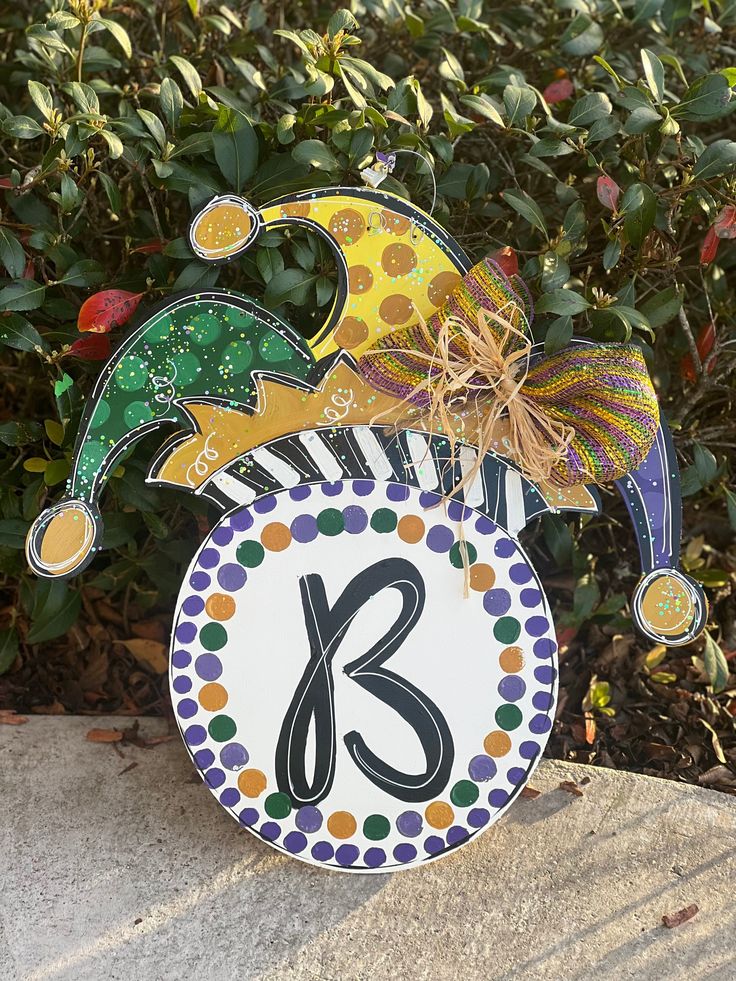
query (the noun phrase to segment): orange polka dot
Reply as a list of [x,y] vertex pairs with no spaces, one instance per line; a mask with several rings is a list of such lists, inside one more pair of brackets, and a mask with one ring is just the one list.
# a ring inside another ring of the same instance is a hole
[[278,552],[284,550],[290,545],[292,538],[289,528],[284,524],[280,522],[271,522],[264,527],[260,537],[262,545],[267,549],[271,551]]
[[503,671],[507,673],[515,673],[521,671],[524,665],[524,659],[522,651],[520,647],[508,647],[499,655],[499,664]]
[[400,294],[394,294],[385,298],[380,305],[379,310],[379,315],[384,322],[391,325],[399,325],[405,323],[411,316],[414,311],[414,307],[412,302],[407,296]]
[[203,708],[209,711],[218,711],[223,708],[227,704],[228,698],[227,690],[220,683],[208,683],[202,687],[199,693],[199,701]]
[[501,757],[507,754],[511,748],[511,740],[507,733],[500,731],[495,731],[488,734],[485,738],[483,744],[487,754],[496,758]]
[[386,247],[382,253],[381,264],[384,271],[388,276],[395,277],[403,276],[411,273],[417,264],[417,256],[413,249],[408,245],[401,243],[396,243]]
[[363,294],[370,290],[373,284],[373,274],[369,267],[365,265],[355,265],[350,268],[348,273],[349,291],[352,294]]
[[428,824],[437,829],[443,829],[449,827],[452,823],[454,819],[454,812],[451,806],[444,802],[436,801],[427,806],[425,812],[425,816]]
[[282,217],[305,217],[309,214],[310,208],[309,203],[293,203],[284,205],[280,208]]
[[238,786],[240,790],[246,797],[255,798],[262,794],[266,788],[267,784],[267,780],[265,774],[261,771],[257,769],[247,769],[240,772],[238,779]]
[[413,515],[405,515],[399,520],[397,528],[398,534],[402,541],[412,544],[417,543],[423,539],[425,532],[425,523],[419,516]]
[[469,571],[470,577],[470,585],[472,589],[483,592],[491,589],[495,581],[495,573],[491,566],[482,563],[478,563],[471,566]]
[[336,329],[334,335],[335,343],[339,346],[349,350],[357,346],[367,340],[369,335],[368,325],[361,318],[349,316],[342,319]]
[[329,230],[339,245],[348,246],[355,244],[362,236],[366,230],[366,225],[360,213],[352,209],[342,209],[334,214],[329,223]]
[[452,291],[461,281],[461,277],[458,273],[446,271],[438,274],[431,281],[428,288],[428,299],[433,306],[438,307],[444,303]]
[[329,831],[335,838],[342,839],[350,838],[356,832],[357,826],[356,820],[352,814],[346,811],[336,811],[327,819],[327,827]]
[[214,593],[206,600],[205,609],[209,617],[215,620],[222,621],[230,619],[235,614],[236,605],[234,599],[229,595],[221,593]]
[[397,236],[402,236],[411,228],[411,220],[390,210],[383,210],[381,214],[383,219],[383,226],[386,231]]

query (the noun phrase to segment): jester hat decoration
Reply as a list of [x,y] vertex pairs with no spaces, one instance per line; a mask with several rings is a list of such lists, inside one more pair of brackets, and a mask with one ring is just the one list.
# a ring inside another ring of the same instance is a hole
[[129,334],[100,376],[83,417],[65,497],[38,516],[27,538],[27,559],[38,576],[69,577],[84,569],[102,546],[99,501],[108,476],[139,439],[166,424],[170,429],[147,480],[207,497],[223,514],[193,559],[176,604],[170,662],[171,699],[187,749],[214,795],[238,821],[277,849],[323,867],[369,872],[404,868],[443,856],[493,823],[523,787],[540,756],[552,725],[557,689],[555,632],[544,590],[517,536],[539,514],[561,511],[596,513],[601,508],[594,483],[613,480],[625,500],[640,547],[643,575],[632,598],[632,619],[648,638],[669,645],[688,643],[702,628],[707,610],[701,587],[678,569],[680,529],[679,479],[674,452],[638,347],[577,341],[549,358],[530,340],[531,298],[523,282],[488,259],[473,267],[462,249],[431,216],[390,193],[370,187],[321,189],[284,197],[258,209],[233,194],[215,198],[192,220],[189,244],[203,262],[224,263],[254,247],[265,228],[303,226],[324,237],[336,256],[339,289],[321,332],[309,340],[251,298],[219,288],[172,297]]

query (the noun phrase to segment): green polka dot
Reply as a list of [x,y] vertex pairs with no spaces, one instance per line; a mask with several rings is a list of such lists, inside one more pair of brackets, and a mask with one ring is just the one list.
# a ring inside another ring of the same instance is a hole
[[190,336],[195,343],[201,346],[209,345],[213,343],[219,338],[221,331],[221,325],[217,317],[211,314],[200,314],[192,318],[190,325],[192,329]]
[[144,336],[145,340],[151,344],[157,344],[168,340],[173,332],[174,326],[170,317],[166,316],[146,329]]
[[154,415],[150,407],[141,401],[134,401],[124,410],[124,418],[126,423],[130,428],[134,428],[152,420]]
[[521,626],[518,620],[510,616],[506,616],[497,620],[493,629],[494,637],[500,642],[506,644],[514,643],[519,638],[521,631]]
[[292,348],[279,334],[273,333],[269,333],[260,340],[259,347],[259,351],[263,359],[268,362],[279,362],[288,359],[292,353]]
[[106,422],[110,415],[110,405],[104,400],[101,399],[94,411],[90,423],[90,429],[95,429],[101,426]]
[[125,356],[118,365],[115,371],[115,380],[119,388],[125,391],[136,391],[142,388],[147,382],[149,377],[148,370],[144,362],[140,358],[133,356]]
[[479,790],[476,784],[469,780],[459,780],[453,787],[450,794],[450,798],[453,804],[459,807],[468,807],[476,802],[479,796]]
[[178,386],[190,384],[196,380],[201,369],[200,363],[198,357],[191,353],[186,353],[175,356],[171,359],[176,368],[176,373],[174,384]]
[[367,817],[364,822],[363,827],[363,835],[370,840],[377,841],[387,838],[391,829],[390,821],[383,815],[374,814]]
[[451,548],[449,554],[449,558],[452,566],[459,569],[464,568],[464,554],[466,554],[468,559],[468,565],[472,565],[477,560],[477,550],[470,542],[455,542]]
[[510,731],[518,728],[522,721],[522,712],[516,705],[510,704],[503,704],[497,709],[495,715],[496,724],[502,729],[506,731]]
[[234,737],[237,731],[237,727],[235,721],[230,717],[226,715],[218,715],[211,720],[208,726],[209,733],[212,739],[218,742],[224,742],[228,741]]
[[341,511],[333,508],[329,508],[322,511],[317,517],[316,521],[318,529],[323,535],[330,536],[335,536],[341,533],[344,529],[344,519]]
[[225,320],[230,324],[232,328],[244,332],[252,331],[255,325],[255,317],[251,314],[239,309],[227,309],[225,316]]
[[228,639],[226,629],[219,623],[212,622],[203,626],[200,632],[200,641],[203,647],[209,651],[217,651],[223,648],[226,644]]
[[88,440],[84,444],[80,454],[80,470],[84,473],[91,470],[96,473],[103,461],[106,453],[106,449],[103,444],[93,440]]
[[263,560],[265,555],[264,547],[258,542],[251,539],[240,544],[237,549],[236,554],[237,559],[240,564],[247,568],[255,568],[260,565]]
[[388,533],[392,532],[396,529],[398,521],[396,513],[390,509],[386,508],[379,508],[373,514],[370,521],[371,528],[378,533]]
[[252,346],[244,341],[232,341],[224,349],[221,366],[222,371],[238,374],[246,370],[252,362],[253,358],[253,351]]
[[288,795],[284,793],[278,792],[269,795],[265,800],[264,805],[266,813],[272,818],[277,819],[282,819],[288,817],[292,809],[291,801]]

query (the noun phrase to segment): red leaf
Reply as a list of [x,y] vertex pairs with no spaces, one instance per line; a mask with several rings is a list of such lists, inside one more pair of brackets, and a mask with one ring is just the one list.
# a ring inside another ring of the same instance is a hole
[[137,247],[131,250],[132,253],[140,253],[148,255],[151,254],[161,253],[165,244],[167,244],[159,240],[152,240]]
[[568,99],[573,95],[574,89],[572,82],[568,78],[563,78],[549,84],[543,91],[543,97],[548,104],[553,105],[564,101]]
[[113,329],[126,323],[135,311],[143,294],[136,294],[121,290],[106,290],[94,294],[85,301],[80,309],[78,317],[78,331],[85,332],[106,333]]
[[518,259],[514,250],[511,247],[507,246],[497,250],[490,254],[489,258],[496,262],[506,276],[510,277],[518,274],[519,270]]
[[596,188],[597,196],[599,201],[602,205],[610,210],[616,212],[620,193],[620,188],[616,182],[608,176],[603,175],[598,178]]
[[732,205],[726,205],[721,210],[714,223],[713,228],[719,239],[731,239],[736,238],[736,206]]
[[662,921],[665,927],[670,928],[674,928],[681,925],[694,917],[699,912],[699,908],[697,904],[692,904],[684,908],[673,914],[663,914]]
[[[701,360],[701,364],[706,367],[709,375],[715,370],[716,358],[708,359],[714,347],[716,338],[715,324],[709,321],[700,331],[696,339],[696,347]],[[691,383],[695,383],[697,379],[692,355],[688,353],[681,361],[681,371],[682,377]]]
[[12,178],[9,176],[0,177],[0,188],[13,188]]
[[714,227],[710,227],[707,231],[702,244],[700,254],[700,262],[704,265],[708,265],[714,260],[718,250],[720,240]]
[[77,340],[71,345],[69,353],[73,356],[83,360],[94,361],[107,360],[111,352],[111,342],[108,335],[91,332]]

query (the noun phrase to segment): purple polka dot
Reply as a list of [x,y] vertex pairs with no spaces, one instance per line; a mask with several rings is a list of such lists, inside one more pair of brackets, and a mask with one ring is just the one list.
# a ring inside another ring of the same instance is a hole
[[366,512],[361,506],[351,505],[342,510],[345,529],[349,534],[360,534],[367,528],[368,522],[368,516]]
[[491,757],[484,754],[480,754],[471,759],[468,768],[468,773],[472,780],[481,782],[486,781],[494,777],[497,769],[495,762]]
[[234,742],[226,745],[220,750],[220,761],[223,766],[230,770],[238,770],[244,767],[249,761],[249,754],[245,747],[240,743]]
[[243,532],[249,529],[253,524],[253,518],[249,508],[243,508],[230,516],[230,526],[234,531]]
[[509,795],[505,790],[499,789],[494,789],[489,793],[488,800],[490,805],[495,808],[499,808],[505,805],[509,799]]
[[267,495],[256,500],[252,505],[254,510],[260,514],[270,513],[276,506],[276,497],[273,495]]
[[182,605],[182,610],[185,615],[190,616],[197,616],[204,608],[204,600],[199,596],[191,596],[186,599]]
[[315,843],[311,850],[311,855],[316,861],[325,862],[331,860],[334,854],[334,849],[330,843],[323,841]]
[[277,840],[281,833],[281,828],[279,824],[275,822],[265,822],[260,829],[260,834],[267,840],[272,841]]
[[454,534],[447,526],[437,524],[433,526],[426,535],[426,545],[435,553],[443,553],[448,552],[454,543]]
[[185,741],[190,746],[195,746],[200,745],[206,740],[206,731],[202,725],[194,724],[187,728],[184,734]]
[[193,641],[197,634],[197,629],[195,624],[186,621],[181,623],[177,626],[175,635],[177,640],[183,643],[189,643]]
[[186,676],[178,676],[173,683],[173,689],[179,694],[185,694],[191,690],[192,686],[191,680]]
[[539,590],[531,588],[526,588],[521,590],[520,599],[523,606],[529,608],[537,606],[541,603],[542,595]]
[[189,584],[194,590],[202,591],[207,589],[210,586],[211,580],[210,576],[206,573],[198,571],[190,575]]
[[431,854],[436,854],[444,849],[446,843],[439,836],[433,835],[427,838],[424,843],[425,851]]
[[387,499],[396,502],[406,501],[409,497],[410,493],[409,487],[401,484],[389,483],[386,488],[386,493]]
[[240,590],[247,580],[247,574],[245,569],[238,563],[227,563],[218,570],[217,577],[218,584],[224,589],[229,592]]
[[510,675],[504,677],[499,683],[498,688],[498,692],[505,701],[510,702],[517,701],[522,698],[526,690],[526,685],[522,678],[516,675]]
[[420,507],[426,510],[433,509],[438,506],[443,499],[441,496],[433,492],[425,491],[420,493],[419,500]]
[[528,634],[533,637],[539,637],[549,629],[549,622],[546,617],[536,616],[528,619],[525,624],[525,627]]
[[317,831],[322,827],[323,819],[321,812],[316,807],[309,805],[305,805],[298,810],[295,817],[295,822],[298,829],[307,833],[313,833]]
[[501,588],[497,588],[486,591],[483,598],[483,607],[491,616],[502,616],[507,613],[511,606],[511,596],[507,590]]
[[450,828],[447,833],[447,841],[448,845],[454,845],[462,841],[468,837],[468,833],[465,828],[456,825]]
[[350,866],[359,858],[359,850],[355,845],[343,844],[338,847],[335,854],[338,863],[343,866]]
[[364,862],[367,867],[372,868],[377,868],[383,865],[386,860],[386,854],[384,850],[378,847],[370,847],[364,854]]
[[484,515],[480,515],[477,519],[475,525],[475,529],[481,534],[486,535],[493,534],[496,530],[496,524]]
[[451,500],[447,509],[448,517],[454,521],[468,520],[472,515],[472,510],[456,500]]
[[182,669],[188,666],[191,661],[191,655],[186,650],[176,650],[172,656],[172,663],[174,667]]
[[323,495],[330,497],[335,497],[342,493],[343,487],[343,483],[339,480],[334,482],[325,482],[320,485]]
[[198,705],[193,699],[185,698],[178,703],[177,710],[178,715],[183,719],[188,719],[197,714],[198,709]]
[[195,669],[198,676],[205,681],[213,681],[220,677],[222,673],[222,665],[220,660],[214,653],[204,653],[197,657],[195,663]]
[[530,760],[535,758],[540,753],[540,747],[536,742],[530,741],[524,741],[519,748],[519,753],[522,758]]
[[210,569],[215,567],[219,561],[219,552],[213,548],[206,548],[199,554],[198,563],[203,569]]
[[210,749],[203,749],[197,751],[194,755],[195,764],[202,769],[207,769],[211,766],[215,759],[214,754]]
[[298,831],[290,831],[285,837],[283,843],[285,847],[290,853],[297,854],[303,851],[307,845],[307,840],[304,834]]
[[551,684],[554,682],[557,673],[554,667],[547,665],[537,667],[534,671],[534,676],[536,680],[543,684]]
[[289,495],[291,499],[298,502],[307,499],[311,493],[311,488],[307,485],[303,485],[294,487],[289,490]]
[[500,558],[510,558],[516,550],[516,546],[512,540],[508,538],[502,538],[495,544],[494,549],[495,555]]
[[407,837],[416,837],[421,833],[423,825],[422,815],[415,811],[406,811],[399,815],[395,822],[399,833]]
[[542,659],[551,658],[558,648],[556,644],[551,638],[543,638],[534,642],[533,649],[534,655],[538,658]]
[[239,803],[241,795],[237,789],[233,788],[226,788],[220,796],[220,803],[226,807],[234,807]]
[[473,808],[468,814],[467,820],[470,826],[476,828],[482,827],[486,825],[490,819],[490,814],[488,810],[484,808]]
[[510,580],[516,584],[523,584],[529,582],[532,578],[533,574],[531,568],[525,563],[515,563],[509,570]]
[[233,540],[233,530],[227,526],[221,525],[216,528],[212,534],[211,539],[213,543],[219,546],[226,546]]
[[205,777],[205,782],[214,789],[220,787],[226,780],[225,774],[221,769],[213,767],[206,772]]
[[354,480],[352,486],[354,493],[360,496],[367,496],[371,494],[374,488],[374,482],[367,480]]
[[417,850],[411,843],[400,843],[394,848],[393,853],[394,859],[398,862],[405,863],[413,861],[417,855]]
[[259,813],[257,809],[249,807],[241,811],[239,815],[239,820],[241,824],[250,827],[256,824],[259,818]]
[[552,694],[548,692],[537,692],[533,695],[532,702],[534,708],[543,712],[547,712],[552,709],[554,700]]
[[538,714],[532,718],[529,724],[529,728],[532,733],[541,734],[548,732],[551,728],[552,722],[548,715]]
[[313,515],[306,514],[295,517],[291,523],[290,528],[292,536],[297,542],[303,543],[307,543],[315,540],[318,534],[318,529],[316,519]]
[[517,785],[525,779],[527,770],[519,767],[511,767],[507,773],[507,778],[510,783]]

